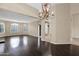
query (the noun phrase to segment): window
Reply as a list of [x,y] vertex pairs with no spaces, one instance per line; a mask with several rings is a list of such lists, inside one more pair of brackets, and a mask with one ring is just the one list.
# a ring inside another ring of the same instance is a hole
[[24,24],[24,32],[28,31],[28,24]]
[[14,23],[12,24],[11,25],[11,32],[18,32],[18,24]]
[[0,23],[0,33],[6,32],[5,31],[5,24],[4,23]]

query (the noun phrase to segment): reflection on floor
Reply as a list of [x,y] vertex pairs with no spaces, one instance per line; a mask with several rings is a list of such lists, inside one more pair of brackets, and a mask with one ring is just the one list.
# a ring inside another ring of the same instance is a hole
[[[47,49],[43,47],[42,50],[40,46],[38,47],[38,39],[36,37],[32,37],[32,36],[14,36],[14,37],[5,37],[5,43],[2,43],[0,44],[0,55],[8,56],[9,55],[9,56],[42,56],[42,55],[51,55],[48,48],[48,50]],[[43,48],[45,49],[44,51],[42,51]],[[46,50],[46,51],[45,50]],[[45,52],[44,51],[45,51]]]
[[[79,56],[79,46],[77,46],[69,44],[52,44],[48,42],[43,41],[39,42],[41,40],[38,41],[38,38],[37,37],[29,36],[24,36],[20,35],[22,36],[18,36],[6,37],[0,38],[0,55],[3,56],[52,56],[50,55],[55,56],[68,56],[72,55],[75,56]],[[41,44],[39,46],[38,42]]]
[[1,43],[3,44],[0,44],[0,54],[3,53],[4,53],[4,51],[5,43]]

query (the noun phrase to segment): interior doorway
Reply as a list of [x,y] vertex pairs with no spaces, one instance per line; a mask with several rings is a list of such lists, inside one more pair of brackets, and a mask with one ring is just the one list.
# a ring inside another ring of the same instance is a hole
[[40,47],[41,41],[41,24],[39,24],[38,27],[38,49]]

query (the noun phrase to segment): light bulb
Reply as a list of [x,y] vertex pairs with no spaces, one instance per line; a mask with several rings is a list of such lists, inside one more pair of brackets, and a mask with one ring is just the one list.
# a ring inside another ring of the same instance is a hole
[[53,10],[51,15],[54,16],[54,13]]

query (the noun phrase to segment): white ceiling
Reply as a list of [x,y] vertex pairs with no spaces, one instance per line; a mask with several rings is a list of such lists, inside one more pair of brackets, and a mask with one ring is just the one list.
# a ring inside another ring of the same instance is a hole
[[27,5],[31,6],[36,9],[39,10],[41,10],[41,3],[27,3]]
[[28,23],[28,22],[35,21],[37,18],[31,16],[25,15],[18,13],[13,12],[11,11],[0,9],[0,18],[5,18],[5,20],[9,19],[10,21],[13,20],[20,21],[24,21]]
[[[29,4],[0,4],[0,17],[1,19],[6,19],[6,20],[9,19],[11,21],[11,20],[16,20],[16,21],[32,22],[32,21],[38,21],[38,18],[32,16],[30,16],[30,14],[28,14],[29,13],[28,11],[30,10],[31,14],[34,14],[34,12],[37,13],[35,12],[36,10],[39,10],[39,8],[41,8],[39,3],[29,3]],[[18,11],[23,10],[23,11],[21,11],[22,13],[19,12]],[[9,6],[12,5],[12,6]],[[17,6],[17,9],[16,6]],[[28,12],[28,13],[25,12]],[[18,5],[18,6],[17,5]],[[29,7],[29,8],[28,7]],[[18,9],[19,8],[19,9]],[[27,9],[28,8],[28,9]],[[14,9],[14,10],[13,9]],[[16,9],[16,10],[15,10]],[[31,9],[31,10],[30,9]],[[33,10],[32,10],[33,9]],[[35,10],[35,11],[34,10]],[[17,11],[17,12],[16,11]],[[34,11],[34,12],[33,11]],[[33,13],[32,12],[33,12]],[[38,13],[38,12],[37,12]],[[24,14],[23,14],[24,13]]]

